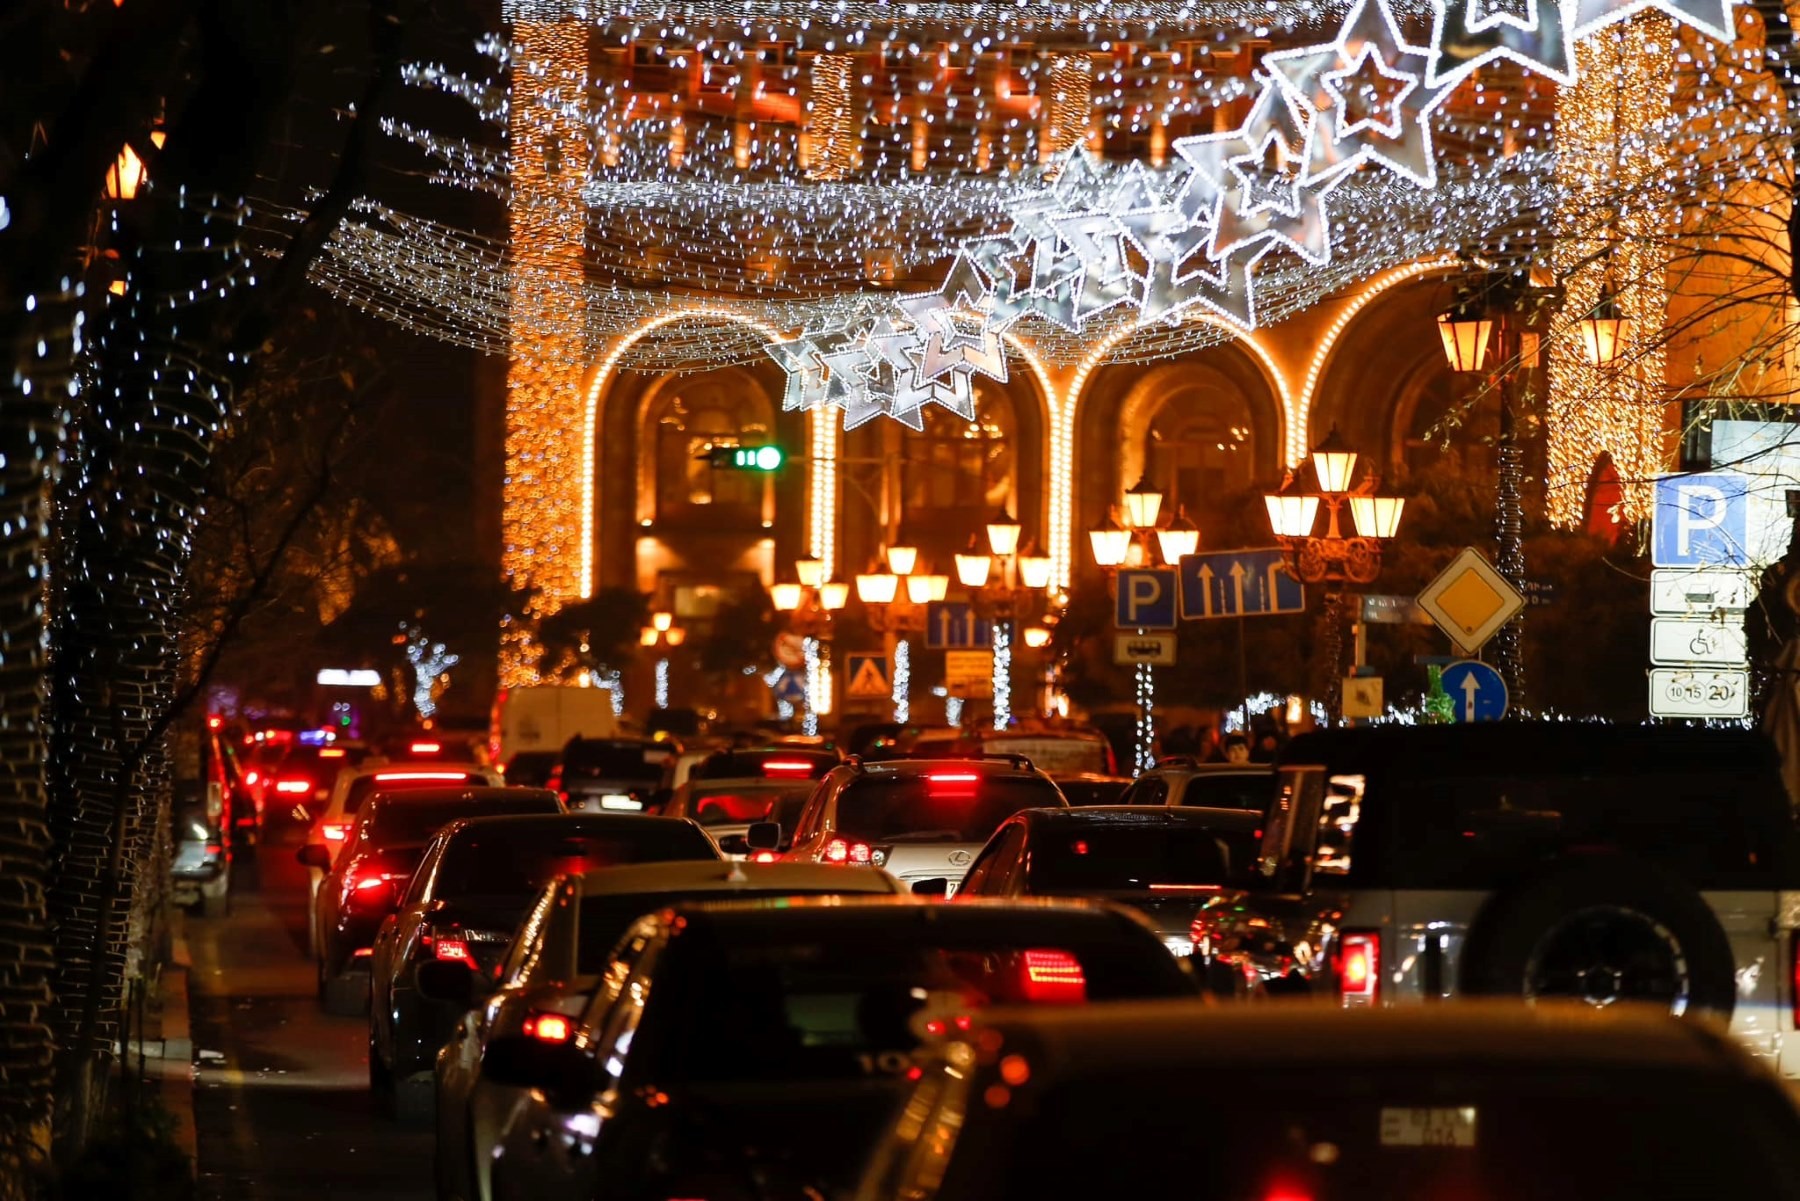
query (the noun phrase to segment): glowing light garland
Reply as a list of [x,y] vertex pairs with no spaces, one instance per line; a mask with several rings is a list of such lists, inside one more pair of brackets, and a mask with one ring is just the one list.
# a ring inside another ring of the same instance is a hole
[[911,648],[910,640],[901,637],[895,644],[891,683],[891,695],[893,710],[893,722],[904,725],[910,722]]
[[992,625],[992,657],[993,727],[997,730],[1006,730],[1012,723],[1011,685],[1012,651],[1010,622],[995,621]]

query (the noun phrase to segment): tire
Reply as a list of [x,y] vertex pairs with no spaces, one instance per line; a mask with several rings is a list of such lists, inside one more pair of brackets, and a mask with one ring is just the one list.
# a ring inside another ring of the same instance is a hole
[[1736,971],[1731,947],[1715,916],[1694,888],[1656,866],[1622,855],[1595,855],[1561,861],[1545,872],[1497,892],[1476,915],[1461,957],[1459,989],[1467,995],[1581,999],[1598,1008],[1622,1001],[1657,1004],[1678,1015],[1702,1012],[1728,1021],[1736,1001]]
[[383,1112],[390,1112],[393,1087],[392,1078],[380,1056],[371,1032],[368,1042],[368,1062],[369,1086],[372,1099],[377,1109]]
[[401,1123],[408,1126],[426,1126],[431,1124],[435,1116],[435,1081],[429,1076],[416,1076],[401,1080],[394,1080],[391,1090],[393,1099],[393,1116]]
[[230,906],[229,875],[217,882],[217,886],[209,885],[201,889],[201,915],[209,919],[222,919],[229,916]]
[[325,1014],[334,1016],[353,1017],[367,1015],[369,1007],[369,982],[365,974],[356,972],[324,975],[322,983],[322,1003]]

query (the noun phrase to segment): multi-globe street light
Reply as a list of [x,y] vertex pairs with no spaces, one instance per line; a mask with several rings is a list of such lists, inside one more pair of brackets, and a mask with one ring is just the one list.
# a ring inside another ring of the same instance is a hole
[[[1180,508],[1173,521],[1165,525],[1161,519],[1164,495],[1145,475],[1122,495],[1125,524],[1119,522],[1117,510],[1110,511],[1104,523],[1088,532],[1094,561],[1107,576],[1110,588],[1116,589],[1118,573],[1127,567],[1165,565],[1174,567],[1198,550],[1200,531]],[[1138,712],[1135,737],[1134,775],[1154,766],[1155,716],[1155,670],[1152,664],[1140,662],[1135,666],[1134,693]]]
[[665,610],[658,610],[651,615],[651,623],[640,629],[640,646],[662,650],[655,663],[654,701],[656,709],[667,710],[670,702],[671,661],[667,651],[682,645],[686,638],[686,630],[674,623],[674,614]]
[[1004,507],[985,525],[987,551],[981,551],[979,535],[972,535],[967,550],[954,556],[958,579],[991,617],[993,728],[1004,730],[1011,724],[1012,659],[1015,622],[1021,602],[1049,587],[1053,569],[1052,559],[1030,548],[1021,553],[1019,546],[1023,528]]
[[915,547],[901,545],[887,548],[879,569],[855,577],[857,595],[866,608],[872,630],[883,635],[891,668],[890,683],[894,722],[904,725],[910,721],[911,636],[923,630],[926,605],[945,598],[949,583],[948,576],[918,571],[918,553]]
[[[1372,471],[1357,483],[1358,457],[1334,427],[1309,456],[1318,491],[1312,493],[1299,487],[1299,476],[1291,470],[1280,491],[1264,496],[1272,530],[1285,555],[1289,572],[1304,584],[1324,584],[1326,589],[1322,620],[1325,624],[1325,656],[1327,667],[1326,707],[1331,725],[1336,725],[1341,711],[1342,608],[1344,584],[1370,584],[1380,575],[1383,545],[1396,536],[1406,503],[1402,497],[1376,495],[1377,478]],[[1325,532],[1316,533],[1321,506],[1327,515]],[[1343,531],[1342,513],[1349,510],[1352,533]]]
[[833,616],[848,603],[850,584],[824,578],[824,564],[819,558],[808,556],[795,561],[796,581],[771,584],[770,595],[774,608],[787,615],[789,630],[802,636],[806,670],[806,684],[802,715],[802,731],[809,736],[818,734],[818,718],[831,711],[831,624]]

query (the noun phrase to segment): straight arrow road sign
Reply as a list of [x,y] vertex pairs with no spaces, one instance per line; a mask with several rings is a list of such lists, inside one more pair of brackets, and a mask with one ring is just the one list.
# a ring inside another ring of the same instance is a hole
[[1284,553],[1278,548],[1248,548],[1185,556],[1180,563],[1181,597],[1180,616],[1185,620],[1303,612],[1306,605],[1303,586],[1286,571]]
[[1454,717],[1458,723],[1496,721],[1503,717],[1508,707],[1508,692],[1501,676],[1487,664],[1472,660],[1462,660],[1442,670],[1442,687],[1455,703]]

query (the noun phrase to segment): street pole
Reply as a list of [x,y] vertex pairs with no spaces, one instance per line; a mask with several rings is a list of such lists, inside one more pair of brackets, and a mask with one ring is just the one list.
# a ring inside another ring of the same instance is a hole
[[1328,728],[1337,728],[1341,723],[1343,682],[1342,649],[1343,620],[1342,615],[1343,591],[1334,584],[1326,591],[1321,618],[1324,624],[1323,645],[1326,675],[1325,694]]
[[[1515,588],[1523,591],[1525,583],[1525,559],[1522,534],[1523,451],[1519,441],[1515,411],[1522,345],[1519,329],[1519,306],[1514,304],[1502,319],[1501,375],[1497,382],[1499,397],[1499,426],[1496,501],[1496,529],[1497,569]],[[1524,612],[1501,628],[1493,638],[1494,665],[1507,686],[1511,709],[1523,710],[1525,682],[1521,640]]]

